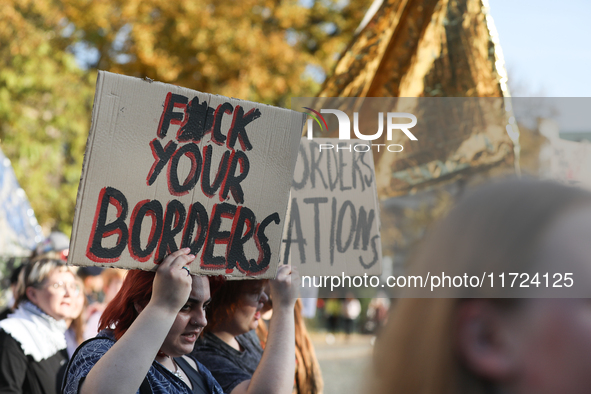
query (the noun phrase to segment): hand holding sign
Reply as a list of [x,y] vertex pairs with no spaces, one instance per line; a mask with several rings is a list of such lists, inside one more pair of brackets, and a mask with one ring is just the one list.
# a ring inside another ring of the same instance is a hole
[[283,265],[278,268],[276,279],[270,281],[271,292],[271,296],[273,303],[273,307],[275,308],[284,306],[288,308],[293,308],[298,297],[301,279],[297,268],[287,265]]
[[196,257],[190,253],[190,248],[184,248],[173,253],[166,257],[158,267],[153,284],[153,293],[150,302],[155,306],[177,311],[181,309],[188,299],[192,288],[192,278],[183,267],[192,262]]
[[276,272],[283,225],[304,117],[302,113],[245,101],[202,93],[171,85],[146,81],[99,71],[93,115],[75,214],[69,262],[76,265],[102,265],[150,270],[166,256],[188,246],[197,258],[190,265],[191,272],[242,277],[273,278]]

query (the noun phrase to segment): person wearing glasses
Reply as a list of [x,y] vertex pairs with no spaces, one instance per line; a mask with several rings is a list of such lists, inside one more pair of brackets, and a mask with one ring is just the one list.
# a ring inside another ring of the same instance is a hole
[[28,263],[22,270],[17,285],[16,309],[7,319],[0,321],[0,393],[8,393],[52,394],[59,392],[61,377],[67,361],[65,332],[67,327],[64,319],[72,314],[75,306],[74,298],[81,290],[72,271],[63,260],[56,259],[42,259]]
[[[69,364],[64,383],[64,394],[144,393],[157,394],[220,394],[224,392],[207,368],[191,355],[196,342],[207,322],[206,313],[210,303],[210,285],[206,276],[191,275],[188,266],[195,258],[188,247],[174,252],[159,263],[156,271],[129,270],[119,292],[107,306],[100,319],[98,335],[78,348]],[[268,340],[266,349],[273,349],[267,356],[267,369],[250,388],[257,393],[290,393],[295,369],[293,322],[293,309],[290,317],[278,322],[277,330],[291,321],[291,345],[288,340],[281,342],[279,335]],[[276,281],[282,288],[291,289],[292,273],[286,267],[279,269]],[[287,377],[287,387],[278,386],[280,376]],[[283,300],[277,295],[276,302],[294,303],[287,295]],[[281,358],[282,354],[291,356]],[[297,281],[297,272],[293,280]]]
[[211,307],[207,313],[208,325],[205,329],[205,335],[198,341],[192,354],[210,371],[226,393],[231,394],[292,393],[296,366],[295,331],[295,317],[294,312],[300,280],[298,271],[287,265],[279,265],[276,279],[269,281],[270,293],[273,304],[273,314],[269,327],[264,352],[255,331],[259,324],[264,306],[269,299],[264,290],[267,281],[258,280],[238,281],[228,281],[221,286],[212,298]]

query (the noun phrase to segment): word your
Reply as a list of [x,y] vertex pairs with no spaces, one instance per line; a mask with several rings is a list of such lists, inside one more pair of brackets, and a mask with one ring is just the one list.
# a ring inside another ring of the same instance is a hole
[[[201,252],[201,269],[224,269],[230,274],[235,268],[247,275],[260,275],[268,269],[272,253],[265,232],[272,223],[279,229],[280,217],[276,211],[259,221],[252,209],[243,205],[247,200],[242,185],[246,182],[250,167],[249,154],[253,147],[246,128],[263,115],[257,107],[247,111],[239,105],[234,106],[229,102],[223,102],[213,109],[207,102],[170,92],[166,95],[155,138],[148,145],[154,160],[147,172],[146,185],[153,186],[161,174],[165,174],[168,190],[172,198],[164,201],[149,199],[130,204],[123,192],[109,186],[102,188],[98,197],[96,212],[86,254],[92,261],[106,263],[117,261],[126,248],[133,259],[144,263],[152,258],[158,263],[165,256],[180,248],[189,247],[193,255]],[[201,193],[192,193],[200,198],[200,202],[193,201],[186,205],[173,197],[189,194],[200,183]],[[171,125],[178,125],[175,138],[162,142],[167,136]],[[246,257],[245,248],[252,251],[253,256]],[[218,203],[207,201],[218,198]],[[235,205],[229,202],[231,196]]]

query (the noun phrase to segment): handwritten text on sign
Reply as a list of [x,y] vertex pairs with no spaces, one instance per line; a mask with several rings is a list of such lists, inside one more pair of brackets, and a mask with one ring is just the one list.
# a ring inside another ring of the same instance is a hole
[[312,141],[302,139],[292,185],[290,219],[284,231],[284,240],[283,261],[287,261],[290,255],[292,264],[300,264],[300,271],[312,274],[345,273],[354,275],[368,273],[379,273],[380,268],[378,263],[381,259],[381,249],[379,229],[379,215],[375,187],[375,177],[371,152],[357,152],[353,149],[327,150],[319,151],[319,145],[328,143],[345,146],[355,146],[355,141],[341,141],[334,139],[316,139]]
[[[287,176],[293,167],[303,116],[292,111],[199,93],[193,94],[187,89],[162,91],[157,117],[137,120],[151,126],[138,128],[137,139],[122,136],[129,121],[125,116],[127,108],[118,101],[119,112],[111,139],[135,142],[126,149],[95,149],[91,153],[104,152],[95,167],[105,166],[110,154],[118,164],[109,170],[121,173],[106,179],[100,188],[94,187],[102,182],[85,182],[95,191],[84,196],[84,201],[94,200],[92,225],[86,239],[85,257],[94,263],[118,263],[120,259],[136,261],[128,267],[141,267],[138,263],[161,261],[164,256],[180,248],[189,247],[198,258],[193,264],[199,266],[194,272],[218,270],[230,274],[236,270],[246,276],[259,276],[269,270],[273,254],[278,252],[281,231],[289,187]],[[291,164],[269,176],[266,172],[273,153],[266,150],[283,143],[285,151],[273,154],[291,156]],[[285,185],[273,185],[277,178]],[[89,137],[89,145],[97,141]],[[274,245],[269,234],[276,238]],[[261,195],[269,196],[266,202]]]

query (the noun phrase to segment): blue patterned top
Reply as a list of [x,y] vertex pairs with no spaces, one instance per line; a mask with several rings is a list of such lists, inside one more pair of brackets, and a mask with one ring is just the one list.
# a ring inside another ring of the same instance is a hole
[[[65,394],[78,394],[79,387],[81,383],[93,367],[104,354],[114,345],[115,341],[110,330],[103,330],[96,336],[101,338],[93,340],[81,346],[70,363],[63,392]],[[179,378],[165,368],[160,366],[158,362],[154,361],[147,374],[148,381],[152,390],[153,394],[192,394],[191,389]],[[210,394],[223,394],[223,391],[217,382],[206,368],[195,359],[197,365]],[[140,393],[139,388],[137,393]]]

